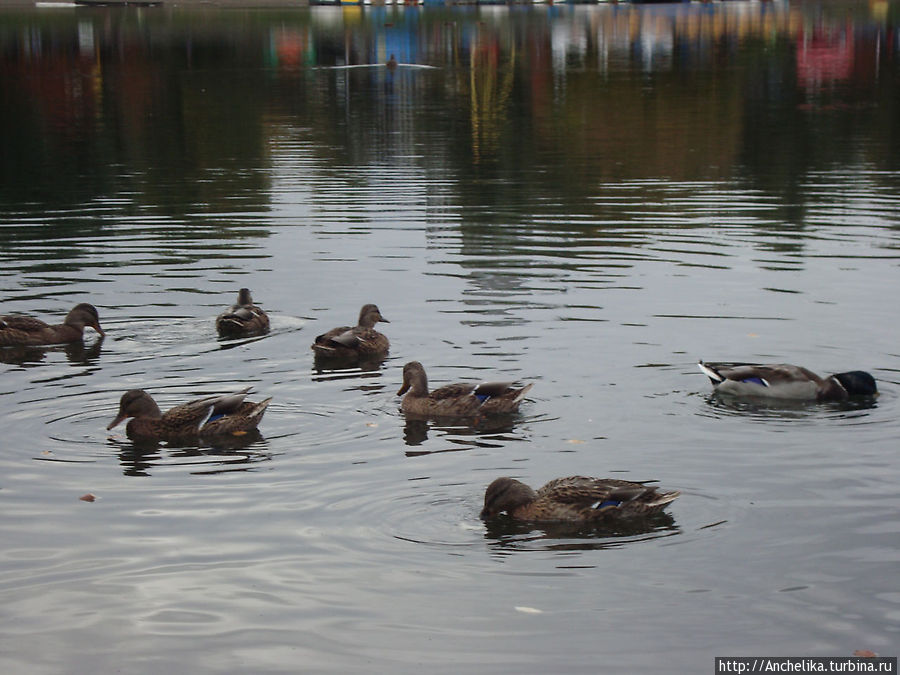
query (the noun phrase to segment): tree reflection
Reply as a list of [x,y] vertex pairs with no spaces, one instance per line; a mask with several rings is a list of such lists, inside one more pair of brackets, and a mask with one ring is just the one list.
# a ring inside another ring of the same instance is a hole
[[[784,222],[799,224],[804,217],[804,178],[812,172],[867,163],[892,170],[898,166],[898,118],[896,18],[890,11],[845,10],[766,3],[675,4],[671,5],[611,5],[485,13],[467,8],[362,7],[339,16],[307,11],[232,13],[180,8],[165,12],[112,12],[64,15],[23,9],[6,11],[0,34],[0,72],[8,104],[0,108],[0,199],[7,203],[65,207],[126,193],[135,213],[144,206],[186,224],[203,214],[216,215],[216,237],[231,237],[228,219],[270,209],[272,164],[286,125],[304,133],[324,170],[378,164],[388,157],[417,157],[425,175],[452,179],[459,204],[472,206],[469,220],[487,224],[501,217],[503,204],[525,197],[537,204],[582,204],[583,214],[601,222],[607,214],[596,198],[601,184],[638,178],[692,181],[739,177],[780,200]],[[438,70],[383,67],[392,52],[402,64],[429,64]],[[382,67],[336,70],[327,67],[369,64]]]

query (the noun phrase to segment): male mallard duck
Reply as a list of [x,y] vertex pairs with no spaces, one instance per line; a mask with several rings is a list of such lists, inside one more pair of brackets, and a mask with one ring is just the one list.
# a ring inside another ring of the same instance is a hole
[[265,312],[259,307],[254,304],[249,289],[241,288],[238,294],[237,302],[216,318],[216,328],[221,337],[241,337],[265,334],[269,329],[269,319]]
[[457,383],[445,385],[429,393],[426,373],[421,363],[413,361],[406,364],[403,369],[403,383],[397,395],[405,394],[400,407],[406,413],[423,416],[436,417],[463,417],[487,414],[513,413],[517,410],[521,401],[533,386],[533,382],[517,389],[508,382]]
[[121,396],[118,416],[107,426],[109,431],[125,419],[131,417],[126,427],[128,437],[161,440],[200,436],[239,435],[257,428],[272,397],[257,403],[243,400],[252,388],[248,387],[234,394],[207,397],[176,406],[163,414],[151,396],[141,389],[129,390]]
[[660,510],[680,495],[680,491],[658,492],[658,487],[619,479],[573,476],[552,480],[536,491],[516,479],[505,477],[495,479],[486,490],[481,518],[493,517],[504,511],[514,519],[534,521],[568,521],[595,522],[605,520],[647,516]]
[[99,333],[102,338],[105,334],[100,326],[98,312],[92,304],[80,303],[69,312],[62,324],[50,325],[33,317],[14,315],[0,316],[0,345],[47,345],[77,342],[83,338],[84,327],[89,326]]
[[334,328],[323,334],[316,337],[314,343],[311,347],[317,356],[326,358],[339,359],[346,359],[367,358],[384,355],[388,352],[390,344],[388,338],[373,328],[377,322],[391,323],[382,316],[377,306],[373,304],[366,304],[361,308],[357,327],[351,327],[345,326]]
[[716,392],[733,396],[773,398],[800,401],[843,401],[853,396],[875,396],[877,392],[876,382],[871,374],[863,371],[853,371],[831,375],[826,378],[822,378],[805,368],[788,364],[761,365],[747,364],[727,364],[705,363],[701,361],[698,366],[710,379]]

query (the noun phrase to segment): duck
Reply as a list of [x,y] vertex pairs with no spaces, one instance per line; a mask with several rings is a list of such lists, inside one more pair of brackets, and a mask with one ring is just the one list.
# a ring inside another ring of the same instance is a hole
[[269,319],[265,312],[254,304],[249,288],[240,288],[238,295],[237,302],[218,316],[215,322],[218,333],[223,337],[245,337],[259,335],[267,333],[269,329]]
[[125,427],[129,438],[136,439],[169,440],[200,436],[204,437],[234,435],[242,435],[257,428],[272,397],[257,403],[244,400],[252,388],[248,387],[235,393],[206,397],[178,405],[163,413],[150,395],[142,389],[132,389],[122,395],[117,416],[106,428],[111,430],[127,418],[131,418]]
[[532,521],[560,521],[590,523],[648,516],[661,510],[680,495],[680,491],[661,491],[645,482],[634,482],[620,479],[571,476],[552,480],[536,491],[521,481],[510,477],[496,478],[486,489],[483,509],[480,515],[482,519],[492,518],[504,512],[514,519]]
[[361,308],[357,326],[353,327],[343,326],[334,328],[316,337],[314,342],[311,346],[317,357],[349,360],[385,356],[389,350],[390,344],[388,338],[374,329],[375,324],[379,322],[390,323],[380,312],[379,308],[374,304],[366,304]]
[[796,401],[845,401],[853,397],[869,397],[878,395],[876,381],[870,373],[858,370],[834,374],[824,378],[803,367],[789,364],[772,364],[768,365],[708,363],[701,361],[697,364],[701,371],[709,377],[716,393],[739,397],[760,397]]
[[454,383],[446,385],[429,392],[426,372],[422,364],[416,360],[406,363],[403,369],[403,384],[396,394],[403,397],[400,408],[404,413],[428,417],[465,417],[516,412],[525,395],[532,389],[533,382],[516,389],[511,382]]
[[0,315],[0,345],[46,345],[74,343],[82,340],[85,326],[93,328],[102,338],[106,335],[100,325],[97,309],[89,303],[79,303],[67,314],[62,324],[50,325],[36,318],[22,315]]

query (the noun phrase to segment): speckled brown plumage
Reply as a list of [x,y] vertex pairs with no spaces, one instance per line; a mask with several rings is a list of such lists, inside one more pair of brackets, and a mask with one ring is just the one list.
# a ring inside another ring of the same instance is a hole
[[237,302],[218,316],[216,320],[217,331],[221,337],[248,337],[267,333],[269,329],[269,318],[261,308],[254,304],[249,289],[243,288],[239,290]]
[[260,422],[271,398],[255,403],[243,400],[250,391],[249,387],[234,394],[207,397],[176,406],[163,414],[149,394],[142,390],[130,390],[121,396],[118,416],[107,426],[108,431],[127,418],[131,418],[126,427],[126,433],[131,438],[167,440],[225,435],[238,435],[256,428]]
[[486,490],[481,518],[489,518],[504,512],[517,520],[546,521],[598,522],[603,520],[647,516],[659,511],[679,496],[679,491],[659,492],[656,486],[618,479],[573,476],[552,480],[536,491],[516,479],[505,477],[495,479]]
[[33,317],[17,315],[8,315],[0,316],[0,345],[47,345],[77,342],[83,338],[84,327],[88,326],[97,331],[102,338],[105,334],[100,326],[98,313],[95,307],[88,303],[80,303],[69,312],[62,324],[50,325]]
[[412,361],[405,365],[403,371],[403,383],[396,395],[405,395],[401,403],[401,408],[405,413],[429,417],[464,417],[515,412],[534,384],[528,384],[520,388],[513,387],[511,382],[453,383],[429,392],[427,378],[424,368],[420,362]]
[[343,326],[334,328],[316,337],[314,342],[311,346],[317,357],[349,361],[387,355],[390,345],[388,337],[373,329],[377,322],[391,323],[382,316],[377,306],[373,304],[366,304],[361,308],[357,326],[353,327]]

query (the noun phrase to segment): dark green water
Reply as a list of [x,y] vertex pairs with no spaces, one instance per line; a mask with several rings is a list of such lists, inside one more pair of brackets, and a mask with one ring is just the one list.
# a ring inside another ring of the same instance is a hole
[[[109,672],[712,672],[716,655],[896,655],[900,625],[897,291],[900,286],[900,97],[897,3],[732,3],[521,7],[97,10],[65,6],[0,11],[0,313],[23,312],[58,321],[78,301],[96,304],[107,338],[89,333],[83,347],[0,351],[0,618],[0,670],[10,673]],[[480,522],[483,490],[494,477],[511,474],[534,486],[572,473],[654,480],[683,493],[662,519],[634,531],[580,532]],[[124,390],[145,387],[163,406],[249,385],[274,400],[256,436],[231,445],[146,447],[105,429]],[[873,404],[785,406],[730,405],[711,397],[696,360],[794,361],[822,374],[860,368],[874,373],[882,394]],[[519,416],[492,427],[407,423],[397,408],[402,365],[422,360],[433,384],[493,378],[536,383]],[[376,302],[389,320],[390,357],[374,370],[316,368],[309,346],[315,335],[353,320],[365,302]],[[271,315],[272,332],[260,340],[220,342],[212,321],[244,285]]]

